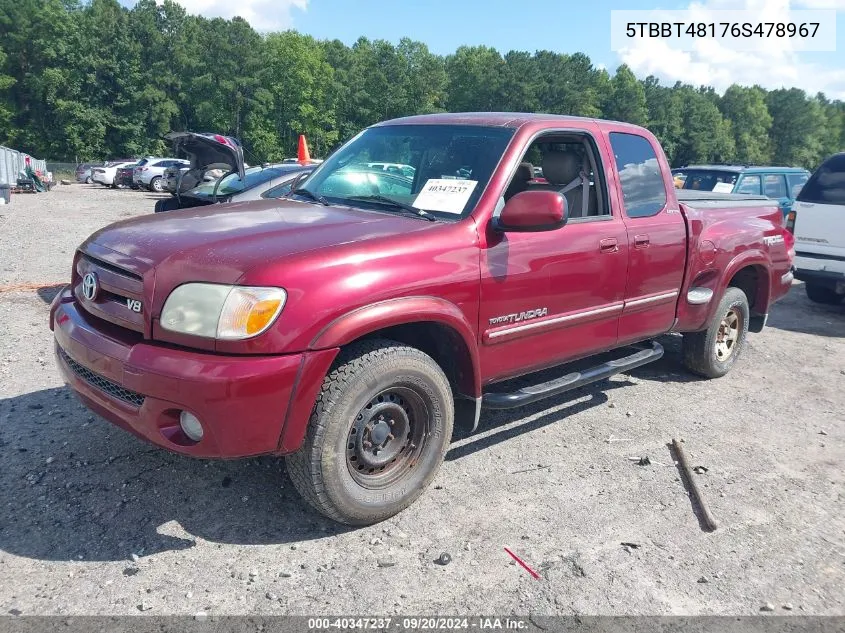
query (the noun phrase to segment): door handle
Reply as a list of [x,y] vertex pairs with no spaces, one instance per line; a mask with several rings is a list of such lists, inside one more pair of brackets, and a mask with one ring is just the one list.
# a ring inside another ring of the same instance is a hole
[[618,251],[618,243],[616,238],[605,238],[600,241],[600,251],[604,253],[613,253]]
[[650,240],[648,235],[642,234],[644,235],[638,235],[634,236],[634,244],[635,248],[646,248],[650,245]]

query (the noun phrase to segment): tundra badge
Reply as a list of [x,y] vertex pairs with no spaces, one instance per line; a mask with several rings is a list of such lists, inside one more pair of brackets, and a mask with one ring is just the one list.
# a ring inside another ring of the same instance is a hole
[[517,323],[525,320],[537,318],[545,316],[548,314],[548,309],[545,307],[531,310],[495,317],[489,319],[490,324],[494,325],[506,323]]

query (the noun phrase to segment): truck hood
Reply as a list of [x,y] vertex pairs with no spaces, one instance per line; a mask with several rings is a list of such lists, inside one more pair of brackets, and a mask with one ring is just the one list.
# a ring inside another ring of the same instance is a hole
[[237,172],[243,181],[245,165],[242,147],[236,139],[218,134],[187,132],[172,132],[164,137],[172,142],[176,155],[185,154],[190,161],[192,170],[201,170],[222,169],[228,172]]
[[402,216],[338,206],[325,206],[282,199],[276,199],[200,207],[140,217],[112,224],[94,234],[81,246],[79,250],[138,276],[147,278],[154,270],[156,292],[189,281],[204,281],[229,284],[237,282],[247,271],[256,266],[276,262],[280,259],[323,248],[428,229],[437,224]]

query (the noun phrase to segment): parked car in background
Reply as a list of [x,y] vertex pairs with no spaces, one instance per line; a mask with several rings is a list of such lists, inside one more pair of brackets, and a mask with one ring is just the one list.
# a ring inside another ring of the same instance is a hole
[[113,186],[118,167],[122,167],[133,166],[137,163],[137,159],[125,159],[121,161],[110,161],[105,166],[92,169],[92,180],[97,183],[107,186]]
[[[170,167],[165,170],[163,178],[163,183],[164,190],[176,196],[177,191],[184,192],[193,188],[197,183],[197,181],[190,172],[192,168],[183,166],[181,167]],[[220,169],[214,169],[203,171],[201,182],[213,182],[224,176],[227,172]]]
[[787,217],[787,228],[794,233],[796,256],[795,262],[796,278],[805,282],[806,293],[812,301],[825,304],[840,304],[845,296],[845,152],[830,156],[812,175],[799,194],[791,212]]
[[397,163],[387,163],[372,162],[367,163],[367,167],[372,170],[379,171],[384,171],[389,173],[400,174],[408,177],[413,178],[415,171],[413,166]]
[[[224,177],[205,181],[186,191],[182,192],[170,199],[160,200],[155,203],[155,213],[225,202],[240,202],[270,198],[281,198],[290,193],[294,185],[302,183],[305,179],[317,166],[313,165],[286,164],[284,163],[244,168],[241,178],[238,161],[242,161],[242,155],[238,156],[232,151],[231,162]],[[198,157],[197,161],[202,162],[204,158]]]
[[92,169],[98,166],[98,164],[88,163],[83,163],[78,165],[76,169],[76,181],[84,183],[89,184],[93,183],[92,173]]
[[174,167],[189,166],[189,162],[185,160],[172,158],[162,158],[148,157],[140,160],[134,168],[133,175],[133,183],[142,188],[146,188],[152,191],[159,192],[164,192],[163,181],[164,170],[170,167]]
[[[289,157],[291,158],[286,158],[282,160],[282,164],[300,164],[303,162],[299,158]],[[325,161],[322,159],[309,159],[306,164],[313,165],[318,165]]]
[[753,166],[711,165],[692,165],[672,170],[673,177],[676,188],[724,193],[731,193],[761,195],[777,200],[784,215],[788,213],[797,195],[810,176],[810,172],[802,168]]
[[127,166],[117,168],[113,184],[114,188],[138,188],[133,182],[134,169],[137,164],[137,162]]
[[171,193],[175,193],[181,176],[191,168],[188,166],[178,165],[169,167],[164,170],[162,184],[163,190]]

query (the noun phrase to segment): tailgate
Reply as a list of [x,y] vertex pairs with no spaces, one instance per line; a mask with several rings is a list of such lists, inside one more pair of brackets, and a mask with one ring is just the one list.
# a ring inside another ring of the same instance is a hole
[[845,262],[845,205],[823,204],[797,201],[793,206],[795,213],[795,219],[794,232],[796,244],[796,254],[800,256],[810,254],[828,256],[832,259],[841,259]]

